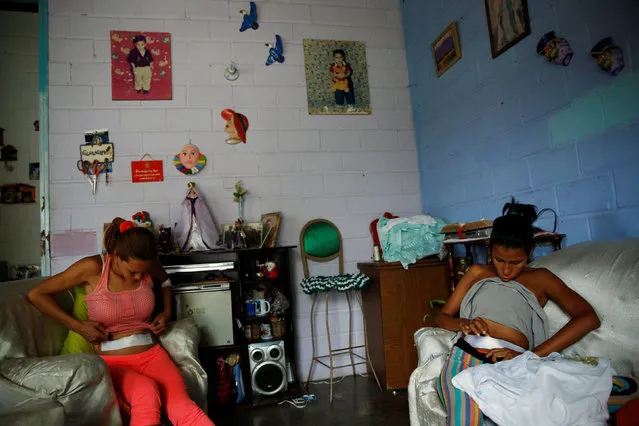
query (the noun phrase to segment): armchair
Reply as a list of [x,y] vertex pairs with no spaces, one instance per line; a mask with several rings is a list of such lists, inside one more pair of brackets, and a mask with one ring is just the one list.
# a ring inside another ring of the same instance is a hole
[[[0,425],[102,425],[117,426],[122,424],[116,397],[106,366],[99,356],[90,354],[59,355],[68,331],[65,327],[39,312],[26,298],[27,292],[45,278],[35,278],[0,284]],[[169,331],[159,339],[182,372],[190,395],[197,404],[206,410],[207,376],[200,364],[197,355],[199,333],[194,321],[182,320],[171,325]],[[73,298],[71,291],[56,294],[57,302],[68,312],[72,312]]]
[[[547,268],[561,278],[568,286],[576,291],[592,304],[602,322],[602,326],[562,352],[568,356],[594,356],[611,360],[617,375],[639,377],[639,342],[636,338],[636,327],[639,322],[639,310],[636,305],[639,298],[639,238],[623,240],[581,243],[550,254],[532,263],[530,267]],[[418,366],[411,375],[408,389],[410,420],[411,426],[438,426],[446,424],[446,415],[437,393],[437,380],[450,349],[458,334],[443,329],[426,327],[417,331],[414,338],[418,353]],[[550,333],[555,334],[569,319],[558,306],[550,302],[544,307],[550,322]]]

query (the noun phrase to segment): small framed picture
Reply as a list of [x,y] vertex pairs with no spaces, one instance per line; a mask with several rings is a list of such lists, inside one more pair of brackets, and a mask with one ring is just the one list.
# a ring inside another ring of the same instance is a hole
[[439,77],[455,64],[459,60],[461,59],[462,55],[457,29],[456,22],[452,22],[435,40],[431,45],[433,57],[436,68],[436,75]]
[[275,247],[277,243],[277,236],[279,229],[281,218],[281,212],[274,212],[261,215],[262,234],[261,239],[261,243],[260,248],[266,248]]
[[226,224],[222,226],[222,237],[223,247],[226,249],[251,248],[259,248],[262,240],[262,224],[258,222],[242,223],[237,222],[233,224]]
[[485,0],[485,5],[487,16],[492,58],[494,59],[516,44],[531,33],[530,19],[528,9],[527,0]]

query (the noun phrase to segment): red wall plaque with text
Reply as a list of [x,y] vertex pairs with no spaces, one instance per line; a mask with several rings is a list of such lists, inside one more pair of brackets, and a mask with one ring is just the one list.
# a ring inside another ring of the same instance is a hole
[[161,182],[164,180],[163,167],[163,160],[141,160],[139,161],[132,161],[131,164],[132,183],[149,182]]

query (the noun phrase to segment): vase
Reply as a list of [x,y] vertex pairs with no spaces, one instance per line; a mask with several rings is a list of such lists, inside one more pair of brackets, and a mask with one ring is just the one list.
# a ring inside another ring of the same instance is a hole
[[613,76],[618,75],[625,65],[623,57],[623,52],[621,48],[614,44],[611,37],[606,37],[598,42],[591,50],[590,53],[598,62],[599,68]]
[[243,223],[244,219],[244,197],[239,197],[238,202],[238,219],[240,219]]
[[545,34],[538,43],[537,48],[537,53],[546,57],[549,62],[558,65],[568,66],[573,56],[573,52],[568,41],[565,39],[556,37],[554,30]]

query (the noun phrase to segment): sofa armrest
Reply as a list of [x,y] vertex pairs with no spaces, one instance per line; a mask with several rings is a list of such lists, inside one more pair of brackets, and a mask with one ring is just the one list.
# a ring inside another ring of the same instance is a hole
[[191,319],[182,319],[171,324],[168,331],[160,337],[161,344],[171,357],[180,370],[184,378],[190,397],[207,413],[207,401],[208,379],[207,374],[201,365],[199,359],[198,352],[200,337],[199,330],[195,322]]
[[432,327],[424,327],[415,332],[414,339],[418,354],[418,367],[426,364],[431,359],[442,354],[448,354],[457,337],[457,333],[442,328]]
[[418,365],[411,375],[408,388],[409,415],[411,426],[441,426],[446,424],[446,414],[440,401],[437,389],[438,379],[442,368],[451,348],[457,337],[457,333],[440,328],[425,327],[415,332],[414,339],[418,354]]
[[0,365],[0,375],[17,385],[35,392],[42,398],[53,398],[64,406],[64,411],[66,415],[65,425],[85,425],[92,424],[121,425],[119,410],[112,383],[105,364],[99,356],[86,354],[76,354],[47,357],[4,359]]

